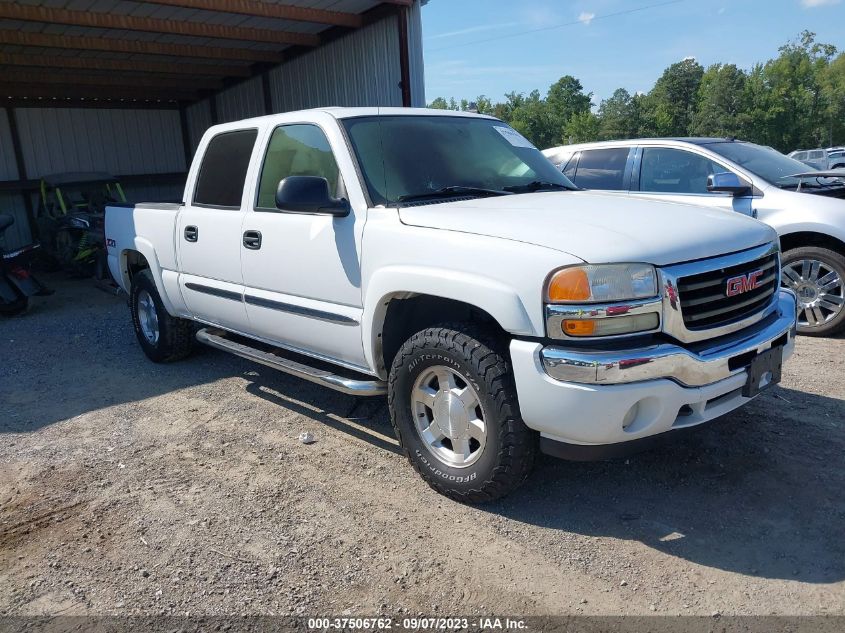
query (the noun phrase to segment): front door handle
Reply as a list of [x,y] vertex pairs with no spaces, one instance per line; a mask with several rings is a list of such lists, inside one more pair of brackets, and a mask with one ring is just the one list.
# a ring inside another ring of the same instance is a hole
[[184,230],[184,237],[186,241],[191,242],[198,242],[198,226],[186,226]]
[[243,237],[243,243],[244,247],[252,250],[256,250],[260,249],[262,240],[262,234],[258,231],[250,230],[244,232]]

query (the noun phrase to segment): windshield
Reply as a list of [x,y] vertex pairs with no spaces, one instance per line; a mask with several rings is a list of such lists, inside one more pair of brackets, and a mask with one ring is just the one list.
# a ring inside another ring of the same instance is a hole
[[561,173],[525,138],[501,121],[479,117],[449,116],[392,115],[352,118],[342,120],[350,140],[373,205],[393,205],[416,198],[421,200],[471,195],[490,195],[558,189],[576,189],[574,185]]
[[800,179],[789,177],[793,175],[811,172],[817,169],[784,155],[772,148],[743,142],[719,142],[706,144],[706,147],[730,160],[770,183],[782,187],[797,187]]

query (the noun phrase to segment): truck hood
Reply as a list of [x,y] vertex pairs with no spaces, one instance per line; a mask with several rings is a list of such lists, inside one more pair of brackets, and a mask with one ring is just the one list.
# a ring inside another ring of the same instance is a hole
[[735,252],[776,240],[777,232],[762,223],[738,213],[670,202],[636,199],[620,194],[579,191],[575,192],[541,192],[399,208],[400,221],[408,225],[461,232],[524,242],[565,252],[589,263],[644,262],[660,266]]

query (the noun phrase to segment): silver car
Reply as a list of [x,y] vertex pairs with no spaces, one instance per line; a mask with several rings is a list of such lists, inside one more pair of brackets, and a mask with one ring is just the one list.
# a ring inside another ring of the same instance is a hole
[[814,335],[830,335],[845,328],[845,172],[819,172],[768,147],[726,138],[678,138],[613,141],[556,147],[545,150],[544,154],[581,188],[623,192],[634,197],[645,197],[719,208],[752,216],[770,225],[779,232],[783,252],[781,283],[797,291],[800,301],[799,332]]

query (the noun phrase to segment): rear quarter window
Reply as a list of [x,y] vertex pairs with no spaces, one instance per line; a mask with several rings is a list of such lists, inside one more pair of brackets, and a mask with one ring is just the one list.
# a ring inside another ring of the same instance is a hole
[[222,133],[214,136],[208,144],[201,163],[194,194],[193,203],[197,205],[226,208],[240,209],[246,175],[257,136],[257,129],[249,129]]

